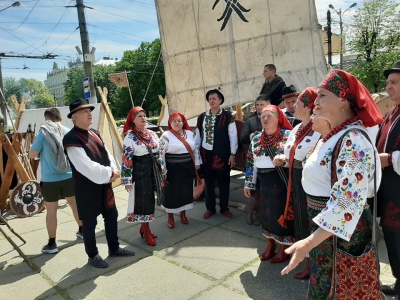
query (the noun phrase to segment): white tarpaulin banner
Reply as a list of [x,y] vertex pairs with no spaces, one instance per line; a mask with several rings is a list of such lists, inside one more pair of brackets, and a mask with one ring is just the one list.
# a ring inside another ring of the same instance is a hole
[[262,74],[264,65],[270,63],[277,67],[277,74],[283,78],[287,85],[293,84],[299,91],[308,86],[317,86],[326,74],[326,64],[317,20],[315,4],[312,0],[281,1],[263,0],[164,0],[160,1],[156,0],[156,4],[162,45],[162,51],[166,77],[167,95],[170,112],[181,112],[188,118],[196,116],[208,108],[204,94],[210,89],[218,88],[225,96],[224,107],[255,100],[265,80]]

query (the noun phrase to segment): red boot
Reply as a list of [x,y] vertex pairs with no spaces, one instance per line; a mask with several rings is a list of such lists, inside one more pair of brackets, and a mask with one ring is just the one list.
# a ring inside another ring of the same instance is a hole
[[298,279],[302,280],[303,279],[309,279],[310,277],[310,271],[311,273],[310,266],[310,259],[308,258],[306,258],[306,265],[305,269],[301,272],[294,275],[295,278]]
[[290,256],[290,255],[285,253],[284,250],[288,248],[290,246],[286,245],[281,245],[279,250],[277,254],[269,261],[272,263],[281,263],[287,260]]
[[172,213],[168,213],[168,227],[171,229],[175,227],[174,220],[174,215]]
[[[143,238],[145,230],[144,229],[144,223],[141,223],[140,231],[139,231],[142,238]],[[152,233],[153,238],[157,238],[157,235]]]
[[154,240],[153,235],[150,229],[149,224],[148,222],[145,222],[143,226],[144,228],[144,236],[146,241],[149,246],[154,246],[156,245],[156,241]]
[[189,224],[189,221],[186,216],[185,211],[181,211],[180,213],[180,217],[182,224]]
[[274,256],[275,252],[276,245],[275,240],[271,239],[267,239],[267,247],[265,251],[264,251],[260,257],[261,262],[262,261],[265,261],[270,259]]

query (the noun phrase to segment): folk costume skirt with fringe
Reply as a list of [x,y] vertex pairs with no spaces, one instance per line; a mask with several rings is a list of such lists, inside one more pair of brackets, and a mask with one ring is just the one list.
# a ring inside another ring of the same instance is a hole
[[[327,299],[331,288],[333,269],[333,239],[331,236],[309,252],[309,256],[311,265],[311,275],[309,283],[307,300]],[[373,217],[368,205],[366,205],[361,216],[354,232],[349,242],[346,241],[340,238],[337,238],[337,247],[353,255],[358,256],[362,254],[366,246],[371,243],[372,235]],[[307,195],[307,208],[310,220],[310,228],[312,233],[320,227],[311,220],[323,210],[329,198],[325,197],[319,197]],[[363,270],[359,270],[361,277]]]
[[165,195],[162,205],[168,213],[175,213],[193,208],[193,187],[195,175],[195,169],[193,161],[189,153],[181,154],[167,154],[165,156],[167,172],[167,183],[164,189]]
[[290,245],[294,243],[293,232],[293,221],[286,221],[286,228],[281,226],[278,222],[279,219],[284,212],[286,203],[287,189],[284,182],[283,182],[275,168],[266,169],[257,169],[257,178],[259,178],[261,199],[260,204],[260,219],[263,233],[265,237],[274,239],[277,242],[281,244]]

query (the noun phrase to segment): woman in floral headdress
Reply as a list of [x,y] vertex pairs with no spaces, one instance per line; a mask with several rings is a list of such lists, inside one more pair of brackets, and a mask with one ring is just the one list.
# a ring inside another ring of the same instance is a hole
[[[317,90],[314,112],[315,117],[328,121],[331,129],[317,144],[315,148],[307,159],[303,171],[302,185],[307,195],[308,212],[310,219],[311,235],[303,240],[298,241],[285,251],[289,254],[293,253],[292,258],[288,266],[282,270],[282,274],[286,274],[297,266],[309,252],[311,263],[311,274],[308,291],[308,299],[327,299],[331,289],[334,264],[333,241],[333,235],[337,236],[337,247],[346,251],[356,256],[360,255],[371,241],[372,233],[372,216],[367,204],[367,197],[372,197],[374,192],[374,183],[373,176],[376,171],[377,186],[379,186],[381,176],[380,163],[379,159],[374,160],[374,154],[378,157],[375,146],[370,143],[365,132],[367,127],[374,126],[383,122],[380,112],[368,91],[353,75],[341,70],[332,70],[321,83]],[[350,299],[376,299],[380,296],[354,294],[358,285],[350,284],[345,290]],[[373,284],[364,282],[363,287]],[[350,282],[359,278],[349,278]],[[360,278],[366,278],[361,272]],[[346,274],[337,274],[338,277]]]
[[165,187],[165,198],[162,204],[168,214],[168,228],[175,228],[174,213],[180,213],[180,219],[183,224],[189,224],[186,214],[186,210],[193,208],[193,186],[196,173],[195,165],[200,165],[199,156],[196,150],[195,139],[194,135],[183,114],[175,113],[170,115],[168,122],[168,130],[164,132],[160,138],[160,156],[162,164],[162,169],[163,175],[168,183]]
[[124,139],[121,176],[122,182],[129,194],[128,201],[128,211],[126,221],[130,223],[141,223],[140,232],[141,236],[144,236],[148,245],[153,246],[157,245],[155,239],[157,236],[152,233],[149,226],[149,222],[153,221],[155,217],[155,191],[156,181],[154,177],[153,163],[153,159],[149,151],[153,153],[154,157],[158,158],[159,139],[155,132],[146,129],[147,118],[146,113],[139,105],[131,109],[128,115],[123,131],[126,135]]
[[[283,251],[294,242],[293,233],[293,221],[288,221],[286,227],[282,227],[278,222],[279,217],[284,213],[287,190],[287,169],[273,166],[273,158],[277,155],[283,153],[285,143],[289,135],[292,128],[287,118],[279,108],[273,105],[267,105],[263,110],[261,114],[261,121],[263,129],[262,133],[256,135],[251,142],[248,149],[244,190],[245,197],[251,197],[251,191],[256,189],[257,177],[259,181],[261,198],[260,203],[260,217],[263,235],[267,238],[267,248],[259,258],[263,261],[271,259],[271,263],[279,263],[285,261],[289,256]],[[277,254],[275,255],[276,242],[281,244],[280,248]]]
[[[294,220],[294,236],[296,241],[306,238],[310,233],[307,209],[307,199],[301,183],[303,166],[302,165],[307,155],[316,144],[320,138],[320,133],[313,131],[312,128],[311,116],[314,108],[314,102],[317,96],[316,90],[312,87],[308,87],[299,95],[295,104],[295,116],[302,122],[295,126],[288,139],[285,145],[284,154],[279,155],[274,158],[274,165],[279,166],[288,166],[289,170],[288,183],[288,187],[285,211],[279,220],[281,225],[284,227],[287,220]],[[306,267],[304,271],[295,275],[295,279],[308,279],[310,275],[310,265],[308,257],[306,260]]]

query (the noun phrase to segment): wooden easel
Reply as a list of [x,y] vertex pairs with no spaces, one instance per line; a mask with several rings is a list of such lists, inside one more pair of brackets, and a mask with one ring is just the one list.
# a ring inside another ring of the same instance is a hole
[[[97,89],[99,94],[101,98],[101,106],[99,124],[99,131],[105,143],[112,146],[112,153],[114,156],[118,155],[122,156],[123,143],[122,136],[117,127],[113,116],[110,108],[107,101],[108,91],[105,87],[102,89],[98,85]],[[117,186],[121,185],[121,179],[119,179],[112,184],[113,188]]]

